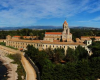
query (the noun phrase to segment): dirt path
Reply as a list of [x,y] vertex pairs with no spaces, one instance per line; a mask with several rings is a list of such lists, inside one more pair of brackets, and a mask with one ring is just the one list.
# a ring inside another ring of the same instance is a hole
[[27,74],[26,76],[26,80],[37,80],[36,77],[36,72],[35,71],[27,59],[23,56],[22,57],[22,63],[24,67]]

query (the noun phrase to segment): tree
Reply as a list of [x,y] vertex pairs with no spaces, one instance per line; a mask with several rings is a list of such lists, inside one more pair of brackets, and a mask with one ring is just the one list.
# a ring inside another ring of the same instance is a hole
[[57,63],[64,59],[65,55],[64,54],[64,49],[62,48],[56,48],[58,49],[54,49],[53,53],[54,51],[54,62],[58,62]]
[[60,42],[62,42],[62,38],[61,37]]
[[90,47],[93,53],[91,56],[92,57],[100,57],[100,42],[98,40],[97,42],[93,42],[92,45],[89,46],[89,49]]
[[74,49],[68,47],[67,52],[65,58],[66,61],[68,61],[72,62],[76,61],[76,58]]
[[91,59],[90,62],[91,74],[92,77],[93,75],[94,79],[94,80],[98,80],[96,79],[100,78],[100,57],[95,57]]
[[24,39],[22,35],[20,38],[20,39]]
[[35,63],[37,63],[43,67],[43,65],[47,64],[45,63],[47,59],[48,61],[48,55],[43,51],[38,51],[40,52],[36,55],[35,59]]
[[83,47],[79,45],[75,50],[75,53],[77,60],[88,59],[89,55],[87,49],[86,51],[84,47],[83,49]]
[[52,61],[48,60],[44,60],[47,61],[45,65],[43,67],[42,71],[41,80],[54,80],[54,75],[53,75],[55,71],[54,70],[55,65],[50,62]]
[[65,75],[65,79],[63,80],[80,80],[78,78],[76,66],[76,63],[71,62],[73,63],[69,62],[67,62],[63,68],[64,74]]
[[28,45],[27,48],[28,49],[24,52],[34,61],[37,54],[38,54],[39,50],[34,47],[32,46],[34,45]]
[[65,73],[64,75],[65,71],[63,73],[63,68],[65,67],[61,64],[56,64],[54,68],[53,79],[54,80],[66,80],[65,77],[66,74]]
[[32,40],[33,40],[33,33],[32,32],[28,34],[30,35]]
[[90,74],[91,70],[88,60],[81,60],[83,61],[78,61],[76,65],[77,72],[78,78],[80,80],[89,80],[90,76],[91,78],[91,72]]
[[46,53],[49,57],[49,59],[53,60],[54,56],[54,54],[53,50],[50,49],[52,48],[47,48],[45,51]]

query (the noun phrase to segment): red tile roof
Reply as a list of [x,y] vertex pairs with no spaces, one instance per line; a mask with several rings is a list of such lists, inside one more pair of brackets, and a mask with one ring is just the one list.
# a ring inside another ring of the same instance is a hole
[[22,36],[12,36],[15,37],[20,38]]
[[100,38],[100,36],[96,36],[95,38]]
[[53,42],[41,40],[17,40],[11,39],[10,41],[22,42],[33,43],[41,43],[42,42],[44,44],[52,44],[65,45],[84,45],[85,47],[85,44],[84,43],[74,42]]
[[61,35],[63,33],[61,32],[45,32],[45,34],[52,34]]
[[95,38],[95,36],[81,36],[81,38]]
[[67,21],[65,20],[63,24],[64,24],[68,25]]
[[60,38],[62,36],[45,36],[45,38]]
[[81,38],[89,38],[89,36],[81,36]]

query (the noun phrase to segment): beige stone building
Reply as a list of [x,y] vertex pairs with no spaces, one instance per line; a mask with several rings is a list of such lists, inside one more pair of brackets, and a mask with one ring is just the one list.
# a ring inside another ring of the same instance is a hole
[[[73,42],[72,39],[72,33],[71,35],[70,30],[68,26],[68,23],[65,21],[63,24],[63,32],[46,32],[45,35],[44,40],[23,40],[18,37],[19,38],[12,38],[9,34],[6,38],[6,46],[10,46],[20,49],[26,50],[27,45],[33,45],[34,47],[39,49],[40,50],[44,50],[48,48],[54,49],[57,48],[64,48],[65,52],[65,55],[68,48],[69,47],[73,49],[76,49],[77,46],[80,45],[86,49],[90,55],[92,54],[91,50],[88,48],[86,44],[85,44],[80,40],[76,41],[78,42]],[[59,41],[62,39],[62,42]]]
[[73,49],[74,49],[79,45],[83,46],[81,47],[85,47],[85,49],[89,52],[87,53],[91,54],[91,51],[86,47],[88,46],[82,43],[73,42],[69,43],[71,42],[52,42],[41,40],[16,40],[10,39],[12,40],[6,40],[6,46],[11,46],[19,49],[23,49],[26,50],[27,45],[33,45],[34,47],[39,49],[40,50],[46,49],[49,48],[53,49],[58,48],[64,48],[65,52],[65,54],[68,47],[69,47]]
[[95,41],[100,41],[100,36],[96,36],[95,39]]
[[92,44],[92,38],[94,38],[94,41],[100,41],[100,36],[81,36],[80,40],[79,38],[76,38],[76,42],[80,42],[81,43],[82,42],[86,44],[87,46]]
[[35,39],[39,37],[37,36],[12,36],[12,39],[20,39],[22,37],[24,39]]
[[70,32],[70,28],[69,30],[68,23],[67,24],[66,19],[63,24],[63,32],[45,32],[45,35],[44,40],[52,42],[57,41],[63,40],[61,41],[66,42],[64,41],[68,42],[73,42],[72,39],[72,34]]

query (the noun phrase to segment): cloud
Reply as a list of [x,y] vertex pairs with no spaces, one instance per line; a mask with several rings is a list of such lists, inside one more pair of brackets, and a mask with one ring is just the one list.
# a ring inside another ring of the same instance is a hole
[[100,16],[97,17],[92,20],[96,21],[100,21]]
[[76,22],[84,23],[88,22],[93,23],[98,23],[99,22],[100,24],[100,16],[94,18],[90,20],[88,20],[78,21]]
[[90,0],[76,0],[78,1],[74,0],[1,0],[0,3],[0,24],[2,24],[2,26],[18,26],[31,25],[35,23],[36,22],[41,19],[54,18],[69,17],[73,16],[77,14],[85,11],[90,10],[90,12],[92,12],[97,11],[99,7],[99,3],[98,6],[96,6],[97,10],[94,9],[93,7],[91,8],[92,5],[96,5],[97,4],[97,3],[90,5]]
[[91,20],[87,20],[85,21],[78,21],[76,22],[86,23],[87,22],[91,22]]
[[91,0],[91,4],[89,6],[89,11],[87,12],[93,13],[99,11],[100,11],[100,0],[96,0],[95,2],[95,0]]

